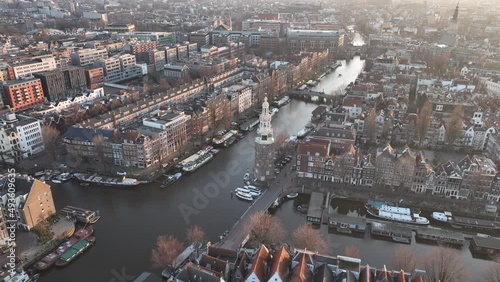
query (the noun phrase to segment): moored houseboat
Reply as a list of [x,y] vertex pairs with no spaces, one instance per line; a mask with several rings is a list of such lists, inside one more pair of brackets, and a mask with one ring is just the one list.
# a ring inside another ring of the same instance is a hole
[[369,201],[365,206],[368,212],[371,216],[385,220],[411,224],[422,225],[428,225],[429,221],[428,219],[419,215],[419,212],[413,212],[410,208],[398,207],[388,204],[384,202],[373,201]]
[[437,221],[444,222],[450,224],[453,228],[457,229],[461,229],[465,228],[467,229],[484,230],[500,230],[500,224],[493,220],[485,219],[481,219],[469,217],[455,216],[450,212],[444,211],[446,212],[432,212],[431,218]]

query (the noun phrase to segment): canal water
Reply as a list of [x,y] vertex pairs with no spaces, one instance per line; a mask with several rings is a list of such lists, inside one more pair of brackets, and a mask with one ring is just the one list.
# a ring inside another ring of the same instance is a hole
[[[376,239],[371,239],[367,233],[364,238],[329,232],[327,225],[321,225],[321,231],[325,238],[329,248],[329,254],[333,255],[344,254],[345,247],[352,244],[356,246],[359,250],[360,258],[363,264],[368,264],[373,267],[381,268],[385,265],[392,270],[392,256],[395,248],[401,244],[395,242]],[[287,200],[276,210],[274,214],[282,223],[288,232],[288,241],[292,243],[292,232],[301,225],[306,222],[306,215],[297,210],[298,205],[305,205],[309,204],[309,195],[302,194],[293,200]],[[473,257],[469,249],[468,244],[461,249],[453,249],[457,255],[462,257],[465,264],[467,276],[460,281],[473,281],[482,275],[482,272],[494,262]],[[342,199],[335,199],[331,202],[330,211],[345,215],[365,217],[366,213],[363,203]],[[429,244],[417,243],[413,237],[410,247],[415,250],[417,257],[417,268],[422,269],[424,257],[434,246]]]
[[365,61],[361,60],[359,56],[355,56],[352,60],[340,60],[342,65],[332,72],[324,77],[318,84],[318,85],[312,88],[313,91],[318,91],[334,95],[340,90],[342,90],[350,83],[355,81],[358,76],[363,70]]
[[[183,241],[186,229],[195,224],[203,228],[209,241],[216,242],[220,234],[232,227],[250,205],[231,197],[231,190],[242,185],[242,179],[247,169],[253,169],[255,131],[246,135],[244,139],[216,155],[213,160],[190,175],[185,176],[168,188],[162,190],[159,183],[153,183],[134,188],[88,187],[79,186],[77,182],[70,182],[60,185],[51,185],[57,210],[69,205],[100,211],[102,218],[95,226],[96,244],[85,253],[65,268],[53,268],[42,274],[40,281],[57,282],[95,282],[128,282],[143,271],[152,270],[150,258],[157,236],[163,234],[171,234]],[[359,248],[363,261],[380,268],[384,264],[390,265],[392,250],[397,244],[390,242],[328,234],[325,228],[325,234],[328,240],[331,255],[342,253],[345,245],[354,244]],[[273,119],[275,136],[284,131],[291,135],[295,134],[310,121],[311,113],[318,105],[292,100],[290,104],[282,107]],[[297,202],[287,200],[276,213],[290,232],[305,221],[305,216],[296,211]],[[363,68],[363,61],[358,58],[345,62],[336,72],[341,72],[350,83]],[[488,262],[472,258],[468,249],[464,248],[460,253],[463,257],[471,274],[480,272]],[[324,87],[326,91],[332,91],[346,82],[333,73],[323,79],[318,87]],[[349,202],[338,207],[340,212],[363,216],[364,210]],[[430,246],[412,243],[418,254],[422,256],[429,250]],[[301,195],[296,201],[308,202],[307,197]]]
[[[162,190],[159,183],[152,183],[134,188],[90,187],[79,186],[77,182],[70,182],[60,185],[51,185],[57,210],[69,205],[100,211],[102,217],[95,226],[96,244],[84,254],[64,268],[52,268],[42,275],[40,281],[57,282],[111,281],[118,282],[133,280],[120,280],[123,273],[134,276],[145,270],[151,270],[151,251],[159,234],[171,234],[184,241],[186,229],[195,224],[203,228],[208,239],[213,242],[226,230],[232,227],[245,211],[250,204],[231,197],[231,191],[242,184],[243,177],[247,170],[252,169],[254,160],[254,139],[256,132],[252,131],[244,139],[218,154],[208,163],[190,175],[185,176],[168,188]],[[289,104],[281,108],[273,118],[275,136],[284,131],[291,135],[296,134],[310,121],[311,113],[318,105],[292,100]]]

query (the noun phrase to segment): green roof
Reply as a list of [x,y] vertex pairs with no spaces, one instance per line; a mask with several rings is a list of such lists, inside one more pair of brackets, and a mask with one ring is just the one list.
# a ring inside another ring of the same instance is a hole
[[61,255],[61,259],[65,261],[67,261],[69,260],[77,254],[81,249],[85,248],[88,244],[89,243],[85,240],[81,240],[78,242],[69,249],[66,252]]

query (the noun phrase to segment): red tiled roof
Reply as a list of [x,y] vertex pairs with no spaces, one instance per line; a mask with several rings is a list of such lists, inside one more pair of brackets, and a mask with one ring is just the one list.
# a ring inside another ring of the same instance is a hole
[[373,282],[374,280],[374,275],[372,270],[368,264],[366,267],[361,270],[359,277],[359,282]]
[[363,103],[363,99],[360,97],[346,97],[343,102],[343,106],[350,107],[354,107],[355,104],[357,107],[361,107]]
[[411,282],[425,282],[424,278],[420,275],[419,275],[414,278],[413,279]]
[[140,133],[136,131],[129,131],[125,133],[123,139],[127,140],[131,140],[133,141],[137,140],[137,139],[140,135]]
[[298,154],[301,155],[316,155],[316,153],[319,153],[319,156],[327,156],[329,152],[330,141],[328,140],[316,139],[310,139],[308,142],[300,143],[298,149]]
[[261,245],[261,246],[255,255],[255,256],[252,262],[252,266],[248,272],[247,274],[247,278],[253,273],[257,274],[256,275],[259,279],[259,281],[264,282],[265,280],[267,264],[267,261],[269,257],[269,252],[267,248],[263,245]]
[[406,282],[406,278],[403,270],[401,270],[397,275],[395,279],[395,282]]
[[300,263],[294,268],[292,277],[290,281],[291,282],[310,282],[311,280],[311,274],[307,265],[306,260],[306,256],[302,255]]
[[275,256],[273,262],[272,269],[271,267],[270,277],[277,273],[280,277],[282,281],[286,280],[287,271],[291,263],[291,257],[289,253],[284,246],[275,254]]

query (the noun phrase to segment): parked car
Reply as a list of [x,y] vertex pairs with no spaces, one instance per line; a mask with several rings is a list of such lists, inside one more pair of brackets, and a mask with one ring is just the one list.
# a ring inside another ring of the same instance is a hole
[[278,169],[276,169],[274,170],[275,174],[279,174],[280,172],[280,170]]
[[117,172],[117,175],[124,176],[128,175],[127,174],[127,172]]

